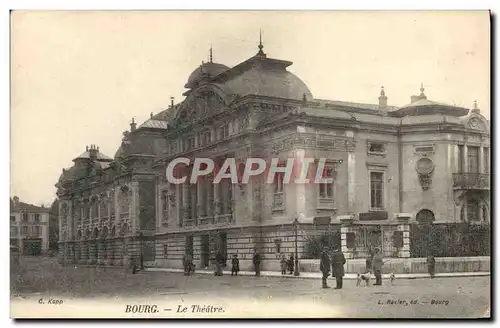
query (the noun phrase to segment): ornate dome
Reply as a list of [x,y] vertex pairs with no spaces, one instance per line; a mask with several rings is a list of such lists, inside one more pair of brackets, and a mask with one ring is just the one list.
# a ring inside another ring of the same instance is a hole
[[309,101],[313,100],[313,96],[310,90],[304,82],[298,77],[292,73],[283,69],[279,70],[264,69],[259,67],[255,67],[248,70],[224,83],[224,87],[230,90],[231,93],[241,96],[250,95],[256,95],[297,100],[303,100],[304,96]]
[[196,86],[197,83],[205,76],[209,77],[213,77],[229,69],[226,65],[210,62],[207,63],[204,63],[199,67],[192,72],[189,77],[185,87],[190,89]]

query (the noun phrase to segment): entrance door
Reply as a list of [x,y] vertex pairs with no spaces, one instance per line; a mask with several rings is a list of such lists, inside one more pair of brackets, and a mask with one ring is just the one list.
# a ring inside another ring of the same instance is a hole
[[207,234],[201,236],[201,263],[203,268],[205,268],[209,266],[210,253],[209,240],[209,235]]
[[154,267],[155,265],[155,242],[153,238],[148,236],[147,237],[143,237],[142,244],[142,251],[143,263],[144,267]]

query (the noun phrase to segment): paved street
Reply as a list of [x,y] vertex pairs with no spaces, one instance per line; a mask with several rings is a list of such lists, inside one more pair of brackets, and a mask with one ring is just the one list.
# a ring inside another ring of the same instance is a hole
[[[189,305],[202,303],[224,307],[226,316],[235,317],[245,316],[252,317],[433,317],[483,317],[490,304],[490,277],[418,279],[399,279],[392,286],[385,280],[383,286],[359,287],[355,286],[356,282],[352,280],[344,281],[344,290],[320,289],[321,280],[311,279],[298,279],[263,277],[233,277],[229,276],[217,277],[199,274],[189,277],[179,273],[151,272],[141,272],[134,275],[122,269],[81,267],[61,267],[53,260],[42,262],[32,259],[23,259],[19,276],[11,280],[11,295],[13,300],[33,301],[42,298],[54,298],[63,299],[66,304],[76,299],[99,300],[105,299],[115,302],[127,302],[135,304],[156,304],[160,307],[169,309],[158,316],[167,317],[187,316],[177,312],[179,304]],[[432,305],[433,300],[442,302]],[[331,280],[329,285],[334,286],[335,282]]]

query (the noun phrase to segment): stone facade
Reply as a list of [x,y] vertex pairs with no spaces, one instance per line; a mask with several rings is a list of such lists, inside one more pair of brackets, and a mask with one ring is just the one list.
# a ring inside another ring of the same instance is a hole
[[[229,257],[238,253],[242,270],[250,269],[254,250],[264,257],[263,269],[277,269],[281,258],[295,253],[295,245],[300,256],[304,255],[307,236],[333,229],[340,231],[340,245],[348,258],[366,256],[372,246],[382,247],[385,256],[408,258],[409,254],[409,226],[419,220],[437,222],[489,222],[489,158],[490,140],[489,123],[480,113],[476,103],[472,110],[446,105],[428,100],[422,86],[420,96],[411,96],[411,104],[401,107],[387,106],[388,98],[382,88],[378,104],[362,104],[315,99],[305,84],[286,69],[292,62],[268,58],[261,47],[257,55],[232,68],[209,61],[193,72],[188,80],[184,100],[153,116],[137,129],[133,122],[113,160],[104,156],[94,147],[76,159],[74,168],[64,171],[57,186],[60,205],[60,248],[64,258],[77,263],[126,265],[132,259],[140,258],[149,265],[181,268],[183,255],[191,252],[197,267],[208,267],[219,249]],[[180,157],[191,159],[190,165],[179,165],[173,174],[190,176],[195,158],[210,158],[220,164],[227,158],[235,158],[237,168],[250,157],[278,158],[280,162],[292,157],[299,165],[308,159],[326,158],[325,174],[334,179],[332,184],[305,183],[282,183],[279,177],[268,183],[263,175],[252,178],[248,184],[232,183],[228,178],[213,184],[214,174],[205,176],[193,183],[174,184],[166,180],[166,170],[170,162]],[[395,245],[395,235],[400,235],[402,245]]]

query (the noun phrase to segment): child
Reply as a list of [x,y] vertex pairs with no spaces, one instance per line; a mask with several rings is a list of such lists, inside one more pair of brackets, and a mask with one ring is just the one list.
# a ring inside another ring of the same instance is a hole
[[283,255],[281,261],[280,260],[281,269],[281,273],[282,275],[286,275],[287,263],[287,261],[285,255]]
[[231,275],[232,277],[234,273],[236,277],[237,276],[239,269],[239,260],[237,256],[237,254],[235,254],[234,256],[233,254],[232,264]]

